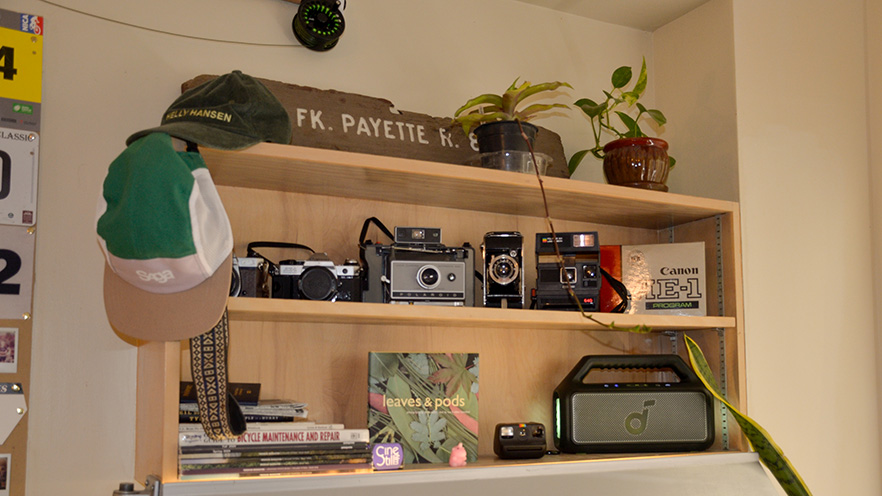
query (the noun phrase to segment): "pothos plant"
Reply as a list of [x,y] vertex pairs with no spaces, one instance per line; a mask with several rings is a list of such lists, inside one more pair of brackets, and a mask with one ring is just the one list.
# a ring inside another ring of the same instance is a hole
[[[647,86],[647,77],[646,62],[644,56],[641,69],[634,86],[629,90],[624,89],[633,79],[632,67],[623,66],[616,69],[611,76],[612,90],[603,92],[606,98],[598,103],[588,98],[583,98],[573,103],[587,115],[591,124],[595,147],[574,153],[567,165],[571,174],[575,171],[585,156],[589,153],[601,161],[604,157],[605,138],[612,136],[611,140],[626,138],[648,137],[640,127],[639,122],[648,118],[660,126],[666,125],[667,119],[659,109],[648,109],[638,101],[643,95]],[[637,108],[637,114],[633,117],[624,109]],[[670,168],[674,167],[676,160],[669,156]],[[618,121],[613,120],[613,114],[618,117]]]
[[511,121],[518,120],[522,122],[527,122],[540,113],[556,108],[568,108],[567,104],[557,103],[534,103],[522,108],[523,102],[528,98],[539,93],[553,91],[561,87],[573,88],[569,83],[557,81],[532,85],[528,80],[518,85],[518,77],[502,95],[489,93],[478,96],[469,100],[454,113],[454,122],[462,125],[464,132],[468,135],[471,130],[484,123],[498,121]]

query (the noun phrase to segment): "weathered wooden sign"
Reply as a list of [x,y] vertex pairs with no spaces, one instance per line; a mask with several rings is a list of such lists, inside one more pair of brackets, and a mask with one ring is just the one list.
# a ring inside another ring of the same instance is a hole
[[[424,114],[396,110],[394,104],[388,100],[332,90],[326,90],[257,78],[277,97],[289,113],[293,129],[291,144],[295,145],[415,159],[471,166],[479,156],[473,135],[466,136],[460,125],[453,124],[451,117],[434,117]],[[550,155],[552,163],[546,174],[552,176],[567,177],[566,160],[559,135],[540,127],[534,147],[535,151]],[[201,75],[181,85],[184,91],[217,77],[213,75]]]

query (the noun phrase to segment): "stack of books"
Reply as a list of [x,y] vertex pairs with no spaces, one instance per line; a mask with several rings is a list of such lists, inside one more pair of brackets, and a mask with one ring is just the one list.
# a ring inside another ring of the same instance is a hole
[[[261,422],[298,422],[308,419],[307,404],[300,402],[281,399],[260,399],[260,383],[228,383],[228,391],[237,401],[243,414],[246,423]],[[179,423],[200,423],[195,387],[192,382],[180,382],[180,396]]]
[[179,476],[181,480],[209,479],[325,472],[349,472],[371,470],[371,449],[368,429],[347,429],[341,424],[316,424],[309,422],[288,423],[249,423],[245,433],[237,438],[229,440],[211,440],[199,424],[180,423],[179,444]]

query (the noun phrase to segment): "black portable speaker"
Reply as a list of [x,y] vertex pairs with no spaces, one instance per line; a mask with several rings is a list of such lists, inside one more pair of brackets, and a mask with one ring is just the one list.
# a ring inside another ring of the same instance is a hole
[[[700,451],[712,446],[714,439],[713,397],[679,355],[590,355],[584,357],[553,392],[553,440],[556,448],[565,453],[607,453]],[[680,382],[638,383],[585,383],[584,379],[593,369],[641,369],[672,370],[678,377]]]

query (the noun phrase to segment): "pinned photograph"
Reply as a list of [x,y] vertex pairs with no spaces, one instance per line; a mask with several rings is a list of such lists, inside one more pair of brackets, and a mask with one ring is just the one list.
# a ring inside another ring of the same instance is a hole
[[11,468],[10,467],[11,454],[0,454],[0,496],[9,496],[10,492],[9,485]]
[[0,328],[0,373],[13,373],[17,372],[18,329],[14,328]]

